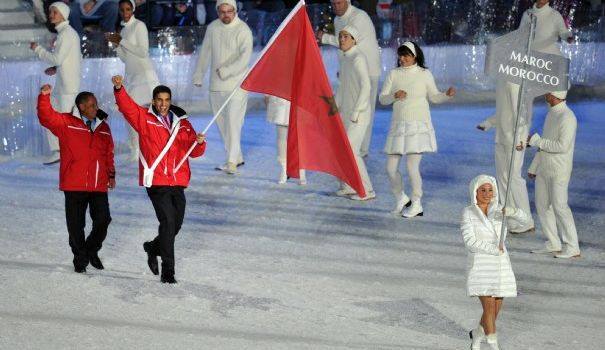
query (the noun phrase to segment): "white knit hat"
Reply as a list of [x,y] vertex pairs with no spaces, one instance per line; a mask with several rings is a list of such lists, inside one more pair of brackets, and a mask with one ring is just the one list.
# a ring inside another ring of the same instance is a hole
[[52,3],[49,8],[52,7],[53,7],[63,16],[64,20],[68,20],[70,12],[70,7],[63,2],[59,1],[56,2]]
[[222,4],[226,4],[232,6],[235,10],[237,13],[237,4],[235,0],[217,0],[216,3],[216,7],[217,11],[218,9]]
[[566,99],[567,91],[553,91],[555,92],[551,92],[550,94],[559,99],[562,100]]
[[350,25],[348,25],[341,29],[339,33],[344,31],[345,32],[349,33],[353,39],[354,39],[357,41],[359,37],[359,31],[354,27]]
[[408,41],[406,42],[404,42],[403,46],[407,47],[412,53],[414,56],[415,58],[417,55],[416,51],[415,46],[412,42]]

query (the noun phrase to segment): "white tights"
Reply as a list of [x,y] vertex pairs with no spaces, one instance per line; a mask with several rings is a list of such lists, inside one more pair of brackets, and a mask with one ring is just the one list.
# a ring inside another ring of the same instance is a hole
[[[422,156],[422,153],[415,153],[406,155],[407,172],[412,190],[411,200],[420,200],[422,196],[422,180],[420,172],[420,164]],[[404,190],[402,174],[399,170],[399,167],[402,156],[400,155],[388,155],[386,168],[393,194],[398,198]]]

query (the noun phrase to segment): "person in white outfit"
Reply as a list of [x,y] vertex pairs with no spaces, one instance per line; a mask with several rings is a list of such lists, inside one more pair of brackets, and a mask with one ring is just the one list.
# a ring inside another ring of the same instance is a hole
[[[266,95],[265,97],[265,101],[267,109],[267,121],[275,125],[276,131],[277,159],[281,167],[280,176],[278,182],[280,184],[285,184],[288,178],[287,173],[287,139],[289,122],[290,106],[290,101],[274,96]],[[301,169],[299,173],[299,185],[306,185],[306,171]]]
[[525,10],[519,27],[530,26],[530,14],[536,15],[536,23],[534,41],[531,49],[546,53],[561,55],[560,49],[558,43],[559,39],[564,40],[570,43],[573,42],[573,36],[571,32],[567,27],[561,14],[556,10],[549,6],[549,0],[537,0],[531,9]]
[[359,51],[355,38],[359,36],[358,28],[346,26],[339,33],[340,48],[341,52],[339,82],[338,90],[335,96],[335,101],[346,129],[350,145],[355,158],[366,195],[361,197],[347,184],[341,182],[341,189],[335,193],[340,196],[349,196],[350,199],[363,201],[375,198],[375,194],[361,152],[361,147],[371,115],[371,108],[369,102],[369,96],[371,89],[367,61],[365,55]]
[[215,114],[233,91],[237,89],[235,94],[216,121],[222,138],[224,142],[227,155],[226,163],[216,168],[231,174],[236,174],[236,167],[244,163],[241,147],[241,132],[247,105],[247,93],[238,86],[247,70],[253,47],[252,33],[247,24],[238,17],[235,0],[217,0],[216,7],[219,18],[210,23],[207,28],[200,51],[198,62],[193,78],[193,82],[196,86],[201,87],[206,72],[210,66],[210,103]]
[[[509,196],[507,205],[518,208],[529,214],[526,222],[511,222],[506,226],[514,233],[534,232],[534,222],[531,213],[526,183],[522,175],[522,170],[526,147],[525,141],[529,131],[530,120],[520,120],[517,130],[517,134],[514,133],[519,85],[512,83],[501,81],[496,85],[496,112],[477,126],[479,130],[486,131],[495,127],[495,147],[494,151],[495,159],[496,177],[500,191],[499,196],[500,203],[504,205],[507,186],[510,184]],[[513,144],[516,146],[510,181],[507,177],[512,155]],[[525,106],[531,106],[532,101],[527,101]],[[531,115],[531,108],[527,116]]]
[[[537,253],[555,254],[556,258],[571,258],[580,256],[580,252],[577,233],[572,212],[568,204],[568,187],[572,172],[574,147],[577,127],[577,121],[573,111],[566,105],[566,91],[558,91],[544,95],[549,106],[549,111],[545,120],[542,137],[536,133],[527,140],[530,146],[539,148],[528,170],[529,177],[536,180],[535,193],[535,203],[542,230],[548,241],[543,249],[531,251]],[[564,245],[563,247],[558,234],[560,231]]]
[[[149,44],[148,31],[145,23],[135,18],[134,13],[136,5],[134,0],[119,0],[119,12],[122,19],[121,25],[124,26],[119,33],[106,33],[106,39],[115,46],[117,55],[125,65],[125,84],[131,97],[138,105],[147,106],[151,104],[152,98],[152,92],[155,87],[159,85],[159,81],[151,60],[149,56]],[[132,127],[128,126],[129,136],[130,157],[132,161],[137,161],[139,157],[138,138],[138,134]]]
[[[423,154],[427,152],[437,152],[436,140],[429,109],[429,100],[434,103],[442,103],[452,98],[456,92],[452,86],[445,93],[439,92],[432,74],[425,66],[423,51],[415,42],[405,42],[398,50],[398,67],[390,71],[383,84],[379,99],[380,103],[384,105],[394,104],[391,123],[384,150],[387,155],[387,163],[386,168],[389,178],[392,192],[397,200],[393,212],[408,218],[423,215],[423,208],[421,202],[422,194],[422,180],[420,172],[420,162]],[[402,175],[399,171],[400,159],[405,155],[407,159],[407,168],[412,190],[410,199],[404,190]]]
[[382,71],[382,64],[380,50],[378,43],[374,26],[368,14],[364,11],[352,5],[349,0],[331,0],[332,8],[336,16],[334,20],[335,35],[327,34],[322,30],[318,30],[317,34],[317,38],[321,43],[339,47],[339,42],[338,33],[346,26],[352,26],[358,30],[359,36],[356,41],[359,50],[366,56],[371,86],[369,98],[369,104],[371,109],[370,120],[364,135],[364,139],[361,148],[361,153],[362,157],[368,156],[372,132],[376,102],[376,98],[378,91],[378,84]]
[[[528,214],[528,222],[515,223],[511,222],[508,226],[512,233],[518,233],[533,232],[535,225],[531,214],[526,182],[522,175],[522,170],[526,146],[525,142],[531,124],[533,99],[524,103],[528,107],[520,120],[518,132],[515,139],[514,129],[520,85],[506,82],[498,82],[496,89],[496,113],[478,125],[477,129],[486,130],[496,126],[495,156],[496,176],[500,189],[500,202],[503,204],[507,187],[510,182],[509,200],[511,205],[521,209]],[[530,14],[536,16],[535,38],[531,48],[545,53],[561,55],[558,43],[558,38],[572,42],[572,36],[559,12],[550,7],[548,0],[537,0],[532,8],[527,10],[522,17],[520,28],[530,26]],[[508,170],[512,155],[511,151],[514,143],[517,151],[512,168],[510,181],[508,177]]]
[[526,214],[520,209],[508,207],[504,210],[498,203],[498,187],[494,177],[486,175],[479,175],[472,180],[469,186],[470,204],[463,211],[461,223],[462,236],[467,250],[467,294],[471,297],[479,297],[483,310],[480,324],[469,333],[472,340],[471,349],[479,350],[482,342],[486,339],[491,349],[498,349],[498,342],[496,332],[496,320],[502,308],[503,298],[508,297],[517,297],[516,281],[505,245],[500,243],[501,226],[506,224],[503,217],[524,222]]
[[[44,48],[35,42],[30,43],[30,47],[40,59],[52,65],[44,71],[48,75],[56,75],[55,89],[53,91],[52,101],[56,111],[63,113],[67,113],[71,112],[74,106],[76,96],[79,92],[80,86],[81,64],[82,57],[80,46],[80,39],[77,33],[69,24],[68,19],[70,11],[69,7],[63,2],[59,1],[50,5],[49,12],[49,20],[55,27],[58,33],[53,51],[49,51]],[[53,164],[58,163],[60,159],[59,150],[59,143],[57,137],[47,130],[47,134],[51,155],[45,164]]]

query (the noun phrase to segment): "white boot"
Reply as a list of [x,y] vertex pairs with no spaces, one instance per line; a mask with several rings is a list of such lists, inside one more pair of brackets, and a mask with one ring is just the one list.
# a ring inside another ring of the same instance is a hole
[[412,202],[410,206],[404,210],[403,211],[402,216],[407,218],[411,218],[417,216],[423,216],[423,208],[419,199],[417,200],[412,200]]
[[288,178],[287,173],[286,164],[281,163],[281,170],[280,177],[278,181],[278,184],[284,184],[286,183]]
[[236,174],[237,170],[236,171],[237,166],[236,164],[232,162],[228,162],[226,166],[225,172],[230,175]]
[[336,196],[345,197],[351,196],[356,194],[355,190],[354,190],[348,186],[347,186],[344,188],[340,189],[337,191],[335,193]]
[[368,191],[365,197],[361,197],[357,194],[352,195],[350,198],[352,200],[361,201],[365,201],[373,199],[377,198],[376,197],[376,195],[374,191]]
[[497,337],[497,333],[493,333],[486,336],[487,342],[490,348],[490,350],[499,350],[498,340]]
[[411,204],[410,198],[403,192],[400,193],[400,194],[396,196],[397,202],[395,208],[391,212],[391,213],[396,214],[401,214],[404,208],[405,207],[409,207]]
[[307,184],[306,175],[306,171],[303,169],[301,169],[299,173],[299,185],[305,185]]
[[485,340],[485,335],[483,327],[479,325],[474,329],[469,332],[469,335],[471,339],[471,350],[480,350],[481,346],[481,342]]

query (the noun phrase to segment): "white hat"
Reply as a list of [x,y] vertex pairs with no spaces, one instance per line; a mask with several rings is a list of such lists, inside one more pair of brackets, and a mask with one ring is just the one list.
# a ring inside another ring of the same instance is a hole
[[217,11],[218,9],[222,4],[226,4],[232,6],[235,10],[237,13],[237,4],[235,0],[217,0],[216,3],[216,7]]
[[408,41],[406,42],[404,42],[403,46],[407,47],[412,53],[414,56],[415,58],[417,55],[416,51],[415,46],[412,42]]
[[359,37],[359,31],[354,27],[350,25],[348,25],[341,29],[339,33],[344,31],[345,32],[349,33],[353,39],[354,39],[357,41]]
[[56,2],[52,3],[49,8],[52,7],[53,7],[63,16],[64,20],[68,20],[70,12],[70,7],[63,2],[59,1]]
[[566,99],[567,91],[563,90],[565,91],[558,91],[550,92],[550,94],[557,98],[561,100],[565,100]]
[[136,8],[136,5],[135,0],[130,0],[130,2],[132,6],[132,7],[133,12]]

